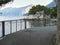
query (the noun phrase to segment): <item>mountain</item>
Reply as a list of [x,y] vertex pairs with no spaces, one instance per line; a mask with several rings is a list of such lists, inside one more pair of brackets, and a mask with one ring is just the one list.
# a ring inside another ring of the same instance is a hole
[[45,6],[49,8],[56,6],[56,2],[53,0],[52,2],[47,5]]

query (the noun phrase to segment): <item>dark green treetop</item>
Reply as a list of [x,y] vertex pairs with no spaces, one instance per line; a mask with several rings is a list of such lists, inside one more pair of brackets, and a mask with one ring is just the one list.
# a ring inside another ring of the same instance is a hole
[[5,4],[14,0],[0,0],[0,6],[2,6],[2,4]]
[[44,14],[49,15],[50,15],[51,18],[55,17],[56,19],[57,15],[57,5],[56,7],[48,8],[44,6],[38,5],[34,6],[32,6],[32,7],[29,11],[28,15],[33,14],[33,15],[37,13],[36,12],[44,10]]

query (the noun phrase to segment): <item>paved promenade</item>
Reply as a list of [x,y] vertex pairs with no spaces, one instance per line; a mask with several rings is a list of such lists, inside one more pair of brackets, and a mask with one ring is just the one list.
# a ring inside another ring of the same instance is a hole
[[14,33],[6,36],[1,40],[0,41],[0,45],[53,45],[53,41],[57,30],[57,27],[55,26],[49,26],[47,27],[39,27],[28,29]]

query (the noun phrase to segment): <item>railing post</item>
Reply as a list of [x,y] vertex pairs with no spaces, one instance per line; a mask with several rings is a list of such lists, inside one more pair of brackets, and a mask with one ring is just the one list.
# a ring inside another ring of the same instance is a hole
[[26,20],[24,20],[25,24],[25,30],[27,28],[26,25]]
[[5,23],[6,22],[2,21],[2,37],[6,36],[5,35]]
[[17,19],[16,21],[16,33],[17,31]]
[[20,30],[22,30],[22,20],[20,20]]
[[10,21],[10,33],[12,33],[12,21]]

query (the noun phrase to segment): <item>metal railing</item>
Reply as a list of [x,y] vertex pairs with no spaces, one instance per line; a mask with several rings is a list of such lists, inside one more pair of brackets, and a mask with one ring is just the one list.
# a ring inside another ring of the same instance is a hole
[[[23,20],[17,19],[19,20],[12,20],[0,21],[0,37],[4,37],[5,35],[10,34],[16,32],[20,30],[26,29],[26,20],[24,23],[24,20]],[[23,24],[22,25],[22,23],[23,23]]]
[[[28,20],[31,23],[28,25],[27,20],[21,20],[21,19],[17,19],[17,20],[6,20],[6,21],[0,21],[0,37],[4,37],[5,35],[10,34],[21,30],[20,30],[27,29],[27,28],[30,28],[34,26],[42,26],[43,24],[41,22],[44,22],[40,20]],[[54,23],[54,21],[50,21],[50,22],[53,22]],[[48,26],[47,23],[46,26]],[[52,25],[49,25],[49,26],[52,26]],[[49,21],[48,21],[49,22]],[[55,24],[54,24],[55,25]],[[29,25],[30,25],[30,26]],[[29,26],[29,27],[28,27]]]

